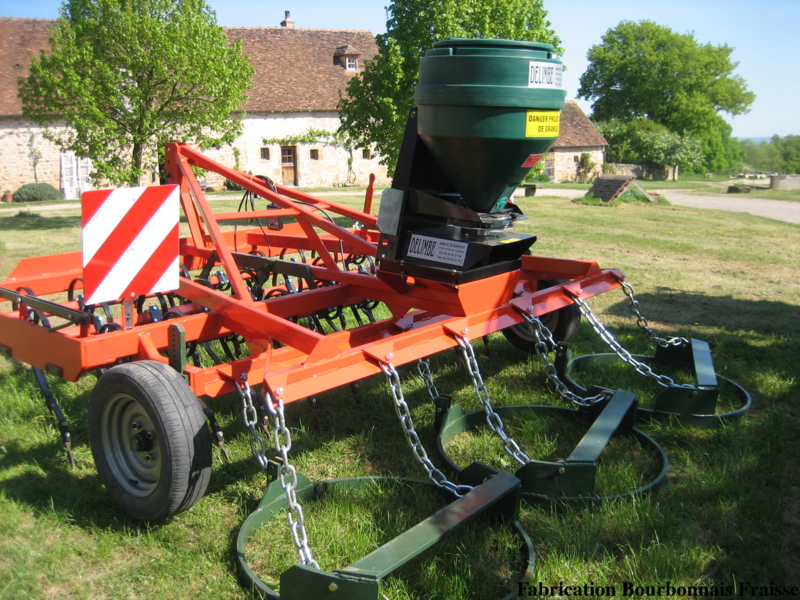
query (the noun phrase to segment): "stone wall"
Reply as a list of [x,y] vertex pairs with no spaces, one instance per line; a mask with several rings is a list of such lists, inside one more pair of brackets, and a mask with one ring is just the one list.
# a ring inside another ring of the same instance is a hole
[[771,176],[771,188],[776,189],[800,189],[800,175],[780,175],[776,176]]
[[[339,128],[340,121],[336,112],[311,112],[307,113],[248,113],[244,121],[243,134],[233,143],[240,151],[240,170],[258,175],[266,175],[278,183],[282,183],[281,154],[281,143],[264,144],[263,139],[281,139],[293,136],[302,136],[312,130],[335,132]],[[367,185],[370,173],[375,173],[377,185],[388,185],[390,181],[385,166],[378,164],[377,157],[364,159],[362,149],[353,149],[352,154],[352,173],[348,168],[349,152],[342,147],[324,143],[285,143],[296,148],[296,173],[297,185],[303,187],[333,187],[347,185]],[[268,149],[269,159],[262,159],[262,147]],[[312,158],[311,150],[316,150],[316,159]]]
[[548,168],[552,165],[552,173],[551,177],[554,182],[571,181],[575,181],[577,177],[581,154],[586,153],[590,154],[592,161],[596,163],[592,173],[593,178],[602,174],[602,164],[605,162],[604,157],[604,147],[600,146],[590,147],[559,147],[552,149],[546,159]]
[[662,181],[673,180],[677,180],[679,175],[679,166],[672,167],[668,166],[627,164],[617,163],[610,163],[616,170],[618,174],[632,175],[638,179],[658,180]]
[[[14,192],[22,185],[37,181],[51,184],[59,190],[61,185],[61,171],[60,150],[57,145],[44,138],[45,128],[35,125],[21,117],[0,117],[0,187],[0,191],[8,190]],[[53,131],[63,130],[63,125],[53,127]]]

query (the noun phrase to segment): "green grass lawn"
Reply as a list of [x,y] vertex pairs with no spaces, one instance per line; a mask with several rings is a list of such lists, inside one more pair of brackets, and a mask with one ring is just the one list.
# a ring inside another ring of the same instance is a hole
[[[684,586],[797,585],[800,571],[800,472],[795,461],[800,449],[798,358],[800,354],[800,286],[796,274],[800,227],[740,213],[705,211],[668,205],[625,204],[597,207],[560,198],[517,199],[528,218],[517,229],[537,235],[537,255],[597,261],[603,268],[619,267],[634,286],[650,325],[663,334],[697,337],[713,343],[717,372],[749,388],[755,401],[748,419],[716,430],[697,430],[674,425],[648,425],[643,427],[668,453],[671,468],[663,487],[653,495],[553,510],[523,506],[520,517],[537,550],[533,584],[615,586],[621,598],[623,584]],[[87,404],[96,379],[90,375],[73,384],[50,379],[72,427],[77,468],[69,469],[53,422],[26,366],[0,357],[0,598],[214,598],[245,599],[253,596],[238,585],[234,543],[239,527],[263,496],[265,480],[252,457],[237,396],[209,400],[224,430],[232,461],[227,464],[216,450],[209,492],[195,507],[159,526],[134,522],[115,506],[97,477],[88,445]],[[287,407],[294,465],[313,481],[364,475],[424,478],[400,429],[384,377],[362,380],[357,402],[350,389],[336,389]],[[380,588],[384,599],[491,600],[510,592],[521,562],[508,530],[480,521],[398,571]],[[342,568],[443,504],[437,496],[388,486],[305,507],[310,545],[324,569]],[[20,258],[80,249],[80,216],[76,208],[42,212],[32,214],[0,213],[0,278],[6,277]],[[567,407],[547,385],[540,360],[514,349],[501,334],[491,335],[487,350],[475,343],[483,374],[495,405],[541,404]],[[614,494],[631,488],[652,475],[652,456],[621,436],[601,464],[598,485]],[[261,576],[272,583],[296,559],[283,515],[253,540],[249,551]],[[556,420],[509,422],[508,429],[538,458],[559,455],[579,434],[573,423]],[[625,295],[616,290],[589,300],[590,305],[634,354],[654,351],[632,321]],[[401,369],[406,397],[421,438],[436,466],[445,467],[434,451],[434,406],[414,368]],[[452,351],[431,358],[437,387],[470,410],[480,408],[470,381]],[[447,449],[459,465],[478,457],[501,468],[515,469],[496,438],[477,432],[456,438]],[[647,404],[659,387],[625,368],[592,373],[585,382],[632,390]],[[576,355],[607,351],[585,321],[571,347]],[[215,210],[235,210],[238,197],[214,202]],[[334,199],[360,208],[361,194]]]

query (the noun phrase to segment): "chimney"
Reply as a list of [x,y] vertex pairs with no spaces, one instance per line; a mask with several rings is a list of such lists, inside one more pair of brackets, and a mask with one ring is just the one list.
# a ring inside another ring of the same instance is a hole
[[282,27],[289,28],[294,28],[295,26],[295,21],[290,18],[290,11],[286,10],[288,11],[285,11],[285,20],[280,23],[281,28]]

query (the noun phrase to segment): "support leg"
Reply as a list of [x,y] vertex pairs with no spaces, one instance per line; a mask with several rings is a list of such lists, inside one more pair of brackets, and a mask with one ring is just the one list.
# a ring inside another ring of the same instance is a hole
[[48,408],[53,414],[57,421],[70,466],[73,470],[76,466],[73,454],[71,450],[71,436],[68,424],[65,416],[54,396],[45,375],[43,371],[34,367],[33,369],[34,375],[44,398]]

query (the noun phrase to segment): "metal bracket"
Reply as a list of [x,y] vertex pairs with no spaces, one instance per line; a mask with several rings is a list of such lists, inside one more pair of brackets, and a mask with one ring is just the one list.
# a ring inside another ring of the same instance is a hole
[[176,371],[187,377],[184,373],[187,364],[186,353],[186,337],[184,328],[181,324],[173,323],[168,326],[168,337],[167,356],[170,366]]
[[434,399],[435,410],[434,425],[435,432],[441,429],[444,418],[451,406],[452,402],[452,396],[448,395],[441,395],[441,394]]
[[130,298],[125,298],[122,302],[122,308],[124,319],[124,329],[128,330],[132,329],[133,325],[133,300]]

